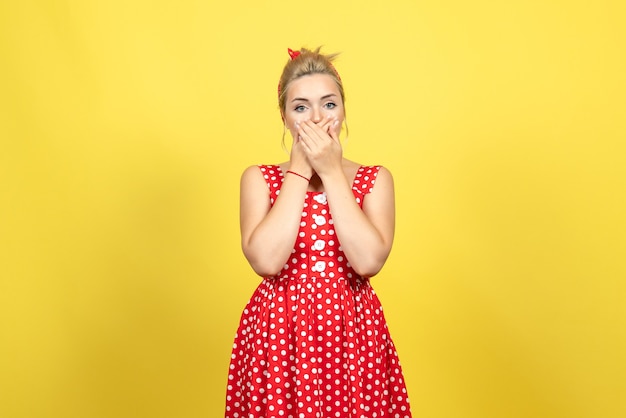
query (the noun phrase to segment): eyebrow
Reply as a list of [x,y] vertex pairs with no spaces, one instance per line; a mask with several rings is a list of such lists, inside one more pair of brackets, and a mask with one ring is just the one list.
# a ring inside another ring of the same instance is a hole
[[[320,100],[322,101],[329,98],[334,97],[336,97],[336,94],[332,93],[321,97]],[[297,97],[291,100],[293,101],[290,102],[301,101],[309,102],[309,99]]]

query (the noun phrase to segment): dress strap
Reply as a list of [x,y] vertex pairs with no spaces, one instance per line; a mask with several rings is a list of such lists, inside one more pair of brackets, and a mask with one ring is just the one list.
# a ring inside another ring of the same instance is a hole
[[268,186],[270,193],[270,201],[272,205],[273,205],[277,197],[280,192],[280,189],[284,180],[284,176],[282,171],[278,165],[258,165],[259,168]]
[[352,186],[353,193],[360,206],[362,206],[363,200],[366,195],[372,192],[376,179],[381,167],[380,165],[375,165],[373,166],[360,166],[353,181]]

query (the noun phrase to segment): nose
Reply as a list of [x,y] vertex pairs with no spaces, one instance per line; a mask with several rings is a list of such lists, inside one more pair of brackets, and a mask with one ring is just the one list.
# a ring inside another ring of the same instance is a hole
[[316,123],[320,122],[322,119],[322,113],[319,108],[318,109],[317,107],[313,109],[312,114],[312,121]]

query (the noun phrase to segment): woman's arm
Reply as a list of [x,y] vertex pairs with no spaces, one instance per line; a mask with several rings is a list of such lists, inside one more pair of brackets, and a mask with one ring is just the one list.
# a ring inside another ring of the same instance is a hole
[[302,207],[308,183],[303,179],[293,175],[286,174],[279,194],[273,206],[270,205],[269,190],[265,180],[258,166],[253,166],[246,169],[241,177],[240,198],[240,221],[242,249],[244,254],[254,271],[261,276],[265,277],[274,275],[280,272],[293,249],[301,221]]
[[371,193],[367,194],[364,200],[362,211],[357,203],[351,188],[351,181],[346,177],[342,164],[342,148],[336,132],[326,126],[319,126],[309,121],[300,124],[298,131],[306,154],[312,167],[320,177],[325,189],[336,232],[343,251],[354,270],[363,277],[370,277],[378,273],[384,264],[391,250],[395,226],[395,205],[393,179],[389,171],[381,167],[377,177],[376,184]]
[[391,250],[394,236],[395,222],[395,203],[393,179],[390,172],[382,166],[377,176],[375,185],[371,193],[365,195],[362,209],[358,206],[351,188],[351,183],[346,177],[343,170],[330,172],[322,178],[327,195],[328,202],[333,219],[335,230],[343,251],[355,272],[364,277],[371,277],[378,273],[383,266]]

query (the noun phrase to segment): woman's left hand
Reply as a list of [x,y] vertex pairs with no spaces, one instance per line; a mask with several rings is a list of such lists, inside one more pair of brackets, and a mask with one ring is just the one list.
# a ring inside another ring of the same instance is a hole
[[335,170],[342,170],[342,148],[336,130],[337,124],[340,122],[336,119],[326,119],[318,123],[308,120],[300,123],[298,127],[298,133],[301,139],[304,151],[312,167],[317,174],[321,176]]

